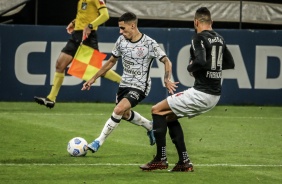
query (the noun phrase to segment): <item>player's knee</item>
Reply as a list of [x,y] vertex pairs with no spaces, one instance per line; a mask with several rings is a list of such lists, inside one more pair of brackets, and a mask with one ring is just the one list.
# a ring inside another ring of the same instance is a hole
[[131,118],[132,114],[131,111],[125,111],[123,114],[122,119],[127,120],[133,119]]
[[153,114],[159,115],[159,110],[155,104],[153,107],[152,105],[151,112]]
[[114,113],[118,115],[124,115],[125,111],[122,107],[118,106],[117,105],[114,109]]
[[64,72],[65,69],[62,64],[57,61],[56,65],[55,69],[56,67],[56,72],[60,72],[60,73]]

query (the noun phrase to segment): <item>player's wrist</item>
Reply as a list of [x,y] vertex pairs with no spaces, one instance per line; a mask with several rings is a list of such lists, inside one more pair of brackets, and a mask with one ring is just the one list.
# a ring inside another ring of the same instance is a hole
[[88,24],[88,28],[92,30],[93,30],[93,25],[92,24]]
[[169,82],[170,82],[170,80],[166,78],[165,77],[164,82],[165,84]]

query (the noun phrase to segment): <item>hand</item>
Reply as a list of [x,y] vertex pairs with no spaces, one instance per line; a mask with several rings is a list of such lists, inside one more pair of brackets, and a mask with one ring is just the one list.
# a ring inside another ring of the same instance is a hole
[[90,36],[91,30],[88,26],[86,26],[83,31],[82,40],[86,40],[84,39],[88,38],[89,34]]
[[74,25],[72,21],[67,27],[66,30],[67,28],[67,33],[71,34],[74,30]]
[[167,89],[170,94],[174,94],[174,90],[175,92],[177,87],[178,88],[177,84],[180,82],[173,82],[169,80],[166,80],[165,83],[165,85]]
[[96,81],[92,78],[90,80],[84,83],[82,89],[81,88],[82,92],[84,90],[90,90],[91,85]]

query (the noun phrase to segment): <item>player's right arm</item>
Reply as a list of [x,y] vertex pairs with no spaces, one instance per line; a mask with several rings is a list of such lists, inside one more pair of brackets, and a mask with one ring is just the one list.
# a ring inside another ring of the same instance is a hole
[[200,36],[197,35],[193,37],[192,42],[191,49],[192,47],[193,56],[193,60],[190,59],[189,64],[187,68],[188,72],[194,72],[199,70],[203,68],[206,64],[206,50],[203,41]]
[[82,89],[80,90],[89,90],[91,85],[96,81],[96,79],[100,77],[112,68],[116,63],[117,61],[119,59],[113,56],[112,55],[109,59],[101,68],[91,79],[84,83]]
[[67,33],[71,34],[74,30],[75,24],[75,20],[74,20],[70,22],[66,29],[67,29]]
[[167,56],[165,56],[160,60],[163,64],[164,62],[165,68],[164,83],[167,89],[170,94],[174,94],[174,92],[178,86],[176,85],[180,82],[173,82],[170,80],[172,75],[172,64],[170,60]]

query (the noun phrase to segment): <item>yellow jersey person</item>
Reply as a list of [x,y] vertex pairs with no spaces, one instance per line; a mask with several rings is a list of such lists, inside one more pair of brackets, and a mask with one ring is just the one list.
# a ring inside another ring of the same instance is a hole
[[64,48],[61,51],[56,63],[56,71],[54,76],[53,85],[49,94],[47,97],[39,97],[35,96],[34,99],[38,104],[43,105],[49,108],[53,108],[55,106],[56,98],[62,85],[64,79],[66,67],[70,64],[81,42],[86,45],[98,50],[97,30],[99,25],[103,24],[105,22],[109,19],[109,14],[104,0],[80,0],[78,1],[76,18],[72,21],[71,21],[67,27],[67,31],[71,36]]

